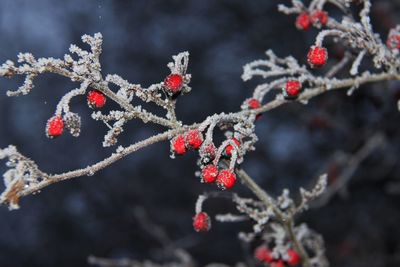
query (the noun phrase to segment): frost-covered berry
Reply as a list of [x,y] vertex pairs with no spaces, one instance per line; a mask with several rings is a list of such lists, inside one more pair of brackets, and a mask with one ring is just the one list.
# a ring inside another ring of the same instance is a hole
[[191,148],[195,149],[199,149],[203,142],[203,136],[201,132],[199,130],[195,129],[187,132],[185,136],[186,142]]
[[179,135],[172,139],[171,143],[172,149],[173,152],[178,155],[182,155],[186,153],[186,145],[185,138],[183,135]]
[[326,25],[328,21],[328,13],[322,10],[314,10],[311,15],[311,22],[315,25],[319,27],[320,26],[326,26]]
[[326,64],[328,58],[328,54],[326,48],[317,46],[312,46],[309,51],[307,56],[308,62],[311,66],[312,67],[320,67]]
[[298,253],[292,249],[287,250],[288,258],[287,262],[290,266],[294,266],[300,263],[301,259]]
[[[261,103],[256,99],[255,98],[251,98],[246,101],[247,108],[248,107],[250,109],[256,109],[261,107]],[[257,114],[256,117],[256,119],[259,119],[261,116],[261,114]]]
[[87,102],[90,108],[100,108],[104,106],[106,102],[106,98],[104,94],[101,92],[97,90],[92,90],[88,93],[87,98]]
[[64,128],[64,122],[61,116],[54,116],[47,121],[46,129],[46,133],[47,137],[52,138],[60,136],[63,132]]
[[63,120],[65,124],[65,128],[68,129],[72,136],[77,137],[80,135],[81,127],[81,119],[79,115],[75,113],[69,112],[68,112],[63,116]]
[[200,149],[200,154],[203,165],[204,164],[210,163],[215,157],[216,155],[216,148],[214,144],[213,143],[209,143],[207,144],[203,144]]
[[391,33],[393,34],[389,34],[389,35],[386,42],[388,48],[392,50],[396,49],[400,49],[400,34],[399,34]]
[[288,80],[286,83],[284,90],[283,89],[284,97],[287,99],[295,99],[300,94],[301,90],[301,84],[299,81],[295,80]]
[[211,227],[211,220],[207,213],[203,212],[199,212],[201,213],[197,213],[193,218],[193,227],[195,231],[200,232],[204,232],[208,231]]
[[[228,144],[225,148],[225,156],[230,157],[232,154],[233,149],[234,151],[234,146],[230,144]],[[240,144],[241,144],[239,140],[235,138],[230,139],[238,146],[240,146]]]
[[210,165],[206,165],[202,170],[202,173],[201,178],[202,176],[202,181],[206,183],[212,183],[216,181],[218,174],[218,167],[212,164],[208,164]]
[[279,260],[272,262],[270,266],[271,267],[285,267],[285,265],[283,261],[282,260]]
[[178,93],[181,91],[183,84],[183,80],[184,82],[182,75],[178,74],[171,74],[167,76],[164,81],[164,87],[167,93],[171,95],[173,95]]
[[256,99],[254,98],[252,98],[247,101],[247,105],[248,105],[250,109],[256,109],[261,107],[261,106],[260,102]]
[[297,28],[301,30],[305,30],[309,29],[311,22],[309,14],[306,12],[302,12],[304,13],[301,13],[297,16],[295,24]]
[[228,189],[232,188],[235,184],[236,180],[236,176],[232,171],[228,170],[224,170],[220,171],[217,177],[216,181],[218,185],[219,186],[224,189]]
[[273,259],[271,250],[266,246],[264,245],[260,245],[262,246],[257,247],[255,251],[254,256],[258,261],[263,262],[269,263],[273,262],[274,259]]

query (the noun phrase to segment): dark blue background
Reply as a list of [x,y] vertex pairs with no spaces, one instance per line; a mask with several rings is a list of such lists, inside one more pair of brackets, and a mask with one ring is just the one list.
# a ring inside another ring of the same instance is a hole
[[[31,52],[38,57],[62,57],[71,42],[80,45],[80,35],[101,32],[104,38],[102,61],[104,74],[117,73],[131,82],[146,85],[162,80],[168,73],[166,65],[171,55],[187,50],[191,53],[189,71],[193,76],[192,83],[193,91],[178,102],[178,116],[187,123],[203,120],[207,115],[223,111],[236,111],[257,83],[241,81],[242,64],[263,57],[264,50],[271,48],[280,56],[293,55],[304,63],[307,49],[313,42],[317,31],[299,32],[294,27],[294,17],[278,13],[276,5],[290,1],[238,0],[164,1],[160,0],[112,1],[77,0],[59,1],[41,0],[33,1],[1,0],[0,5],[0,61],[15,59],[18,52]],[[86,256],[91,255],[165,261],[169,257],[162,253],[162,246],[141,227],[134,214],[138,207],[143,208],[152,222],[163,227],[176,245],[188,250],[200,264],[217,261],[231,264],[244,258],[243,251],[236,237],[239,230],[250,230],[249,225],[215,224],[211,232],[197,235],[190,226],[197,195],[212,188],[200,184],[193,174],[197,170],[195,153],[176,160],[170,160],[168,143],[160,143],[132,155],[91,177],[84,177],[51,186],[38,195],[23,198],[21,210],[10,212],[4,206],[0,210],[0,266],[86,266]],[[264,115],[256,128],[260,139],[256,151],[248,155],[244,167],[265,189],[275,195],[287,186],[294,192],[300,186],[307,186],[315,176],[329,169],[331,156],[337,150],[352,154],[379,128],[387,137],[388,146],[373,154],[362,164],[352,180],[347,198],[336,197],[328,206],[307,213],[298,221],[306,221],[326,238],[328,254],[333,266],[400,266],[399,195],[387,193],[392,182],[399,182],[400,166],[398,159],[400,148],[398,123],[400,119],[395,102],[400,90],[399,84],[382,84],[363,87],[349,98],[342,92],[331,92],[319,97],[306,106],[299,104],[287,105]],[[44,75],[36,79],[36,87],[30,95],[17,98],[6,98],[5,91],[20,86],[21,78],[0,81],[0,147],[15,144],[24,154],[33,158],[45,172],[59,172],[82,167],[106,157],[114,150],[100,146],[107,127],[91,120],[84,98],[74,100],[73,109],[83,117],[82,137],[76,139],[68,135],[49,141],[44,134],[45,123],[52,114],[59,99],[77,85],[55,75]],[[373,18],[377,29],[385,35],[390,27],[399,22],[399,2],[386,0],[374,1]],[[125,145],[154,134],[159,128],[132,121],[120,141]],[[205,207],[211,214],[232,210],[232,204],[219,200],[210,202]],[[250,194],[239,184],[234,190],[243,194]],[[0,171],[7,170],[2,163]]]

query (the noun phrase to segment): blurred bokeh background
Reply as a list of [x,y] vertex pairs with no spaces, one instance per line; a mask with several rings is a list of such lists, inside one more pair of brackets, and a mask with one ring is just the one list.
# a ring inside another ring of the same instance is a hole
[[[234,0],[169,1],[161,0],[74,0],[62,1],[40,0],[0,0],[0,61],[15,60],[17,52],[31,52],[38,57],[62,57],[71,42],[80,45],[80,35],[101,32],[104,38],[102,61],[104,74],[116,73],[132,82],[146,86],[162,80],[168,73],[166,65],[172,55],[187,50],[191,53],[189,71],[193,76],[191,93],[182,97],[178,105],[178,115],[186,123],[200,121],[210,114],[225,111],[235,111],[259,81],[243,83],[240,78],[243,64],[264,56],[265,49],[271,48],[280,56],[293,55],[304,63],[307,49],[312,43],[317,31],[299,32],[294,28],[294,16],[286,16],[277,12],[277,4],[290,1],[254,0],[250,1]],[[204,234],[195,234],[190,223],[198,194],[215,187],[202,185],[193,174],[197,170],[195,153],[175,160],[169,159],[169,144],[161,143],[147,148],[90,177],[84,177],[50,186],[37,195],[23,198],[20,210],[9,212],[6,207],[0,207],[0,266],[8,267],[87,266],[87,255],[116,258],[149,259],[160,262],[171,260],[171,255],[166,254],[162,244],[143,225],[143,218],[163,228],[173,244],[188,251],[200,266],[210,262],[234,263],[245,259],[246,251],[237,239],[238,230],[250,230],[249,224],[214,224],[212,231]],[[297,103],[286,105],[264,115],[257,125],[259,140],[256,152],[249,154],[243,166],[264,189],[277,196],[285,186],[295,194],[298,187],[310,185],[319,174],[328,171],[332,183],[348,168],[347,164],[377,133],[384,137],[384,143],[372,151],[358,164],[347,186],[327,202],[309,211],[299,218],[324,236],[331,266],[400,266],[400,140],[399,113],[395,103],[400,97],[400,85],[395,83],[381,83],[364,87],[348,98],[345,92],[331,92],[318,97],[305,106]],[[86,166],[109,155],[114,149],[100,146],[107,127],[92,120],[84,98],[74,100],[73,109],[83,117],[82,135],[76,139],[67,134],[55,140],[48,140],[44,133],[46,121],[53,113],[59,98],[77,85],[51,74],[36,78],[36,87],[29,96],[7,99],[5,89],[15,89],[21,82],[21,78],[0,81],[0,148],[14,143],[22,153],[34,159],[44,171],[55,173]],[[400,2],[393,0],[373,1],[372,18],[377,30],[385,37],[389,29],[399,22]],[[159,128],[133,122],[120,139],[120,144],[125,145],[154,134]],[[232,210],[232,204],[223,200],[209,202],[206,207],[210,214]],[[332,60],[340,58],[343,50],[331,47]],[[250,194],[239,184],[234,190],[243,195]],[[7,169],[1,163],[0,172]]]

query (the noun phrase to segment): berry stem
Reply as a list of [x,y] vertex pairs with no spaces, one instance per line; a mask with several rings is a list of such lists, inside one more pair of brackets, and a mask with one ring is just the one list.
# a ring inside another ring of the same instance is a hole
[[[136,143],[122,149],[114,153],[110,156],[94,164],[84,168],[71,171],[64,173],[54,175],[41,172],[42,181],[25,189],[21,190],[18,194],[18,197],[26,196],[38,191],[52,184],[62,181],[83,176],[88,175],[92,175],[96,172],[105,168],[115,162],[121,159],[130,154],[150,145],[163,141],[168,140],[172,136],[183,133],[188,130],[186,128],[176,128],[178,129],[169,130]],[[6,200],[1,199],[0,204]]]
[[[105,81],[100,81],[100,82],[93,84],[91,84],[92,87],[98,90],[114,101],[118,104],[123,108],[128,111],[136,113],[140,111],[133,109],[135,108],[130,104],[130,103],[119,97],[110,89]],[[157,124],[170,128],[174,128],[178,126],[179,125],[176,121],[171,121],[147,112],[143,110],[142,111],[143,115],[141,116],[137,116],[137,118],[146,118],[150,121]]]

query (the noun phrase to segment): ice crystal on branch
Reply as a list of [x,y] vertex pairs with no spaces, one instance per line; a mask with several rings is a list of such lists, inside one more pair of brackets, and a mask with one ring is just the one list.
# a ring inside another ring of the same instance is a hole
[[39,170],[37,165],[30,159],[24,156],[17,151],[16,147],[11,145],[4,149],[0,149],[0,160],[7,159],[7,167],[10,169],[3,174],[5,187],[6,187],[4,191],[0,196],[0,202],[9,204],[10,209],[16,209],[20,206],[18,206],[20,196],[20,192],[31,185],[35,185],[39,183],[43,177],[43,173]]

